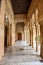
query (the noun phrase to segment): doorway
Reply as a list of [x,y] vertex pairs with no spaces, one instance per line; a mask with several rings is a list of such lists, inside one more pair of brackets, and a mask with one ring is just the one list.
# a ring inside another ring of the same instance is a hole
[[18,33],[18,40],[22,40],[22,33]]

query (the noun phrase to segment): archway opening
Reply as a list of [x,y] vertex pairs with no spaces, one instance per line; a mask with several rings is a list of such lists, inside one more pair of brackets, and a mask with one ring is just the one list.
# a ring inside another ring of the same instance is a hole
[[17,38],[15,40],[17,41],[22,40],[20,41],[24,40],[24,22],[17,22],[16,25],[16,32],[15,30],[16,34],[15,37]]
[[18,33],[18,40],[22,40],[22,33]]

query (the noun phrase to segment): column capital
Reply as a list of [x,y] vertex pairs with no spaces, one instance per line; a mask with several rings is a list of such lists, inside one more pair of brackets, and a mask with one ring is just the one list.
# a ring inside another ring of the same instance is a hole
[[39,22],[40,26],[43,26],[43,21],[41,21]]
[[40,32],[43,33],[43,22],[38,23],[40,24]]

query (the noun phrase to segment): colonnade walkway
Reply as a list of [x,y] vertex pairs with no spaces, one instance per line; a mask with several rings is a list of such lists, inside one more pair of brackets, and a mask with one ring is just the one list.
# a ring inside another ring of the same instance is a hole
[[39,57],[36,51],[35,53],[35,50],[30,46],[24,42],[18,41],[20,42],[16,41],[18,42],[15,42],[13,46],[9,48],[3,59],[0,63],[0,65],[43,65],[43,63],[38,60],[41,60],[40,55]]

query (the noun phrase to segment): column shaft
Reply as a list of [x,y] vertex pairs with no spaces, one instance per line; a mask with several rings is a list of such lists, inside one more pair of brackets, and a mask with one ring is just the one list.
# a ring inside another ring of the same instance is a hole
[[32,45],[31,42],[31,29],[30,32],[30,47]]
[[43,58],[43,26],[40,26],[40,30],[41,36],[41,58]]
[[37,38],[37,25],[36,27],[36,53],[38,51],[38,47]]
[[33,28],[32,30],[32,49],[33,47]]

